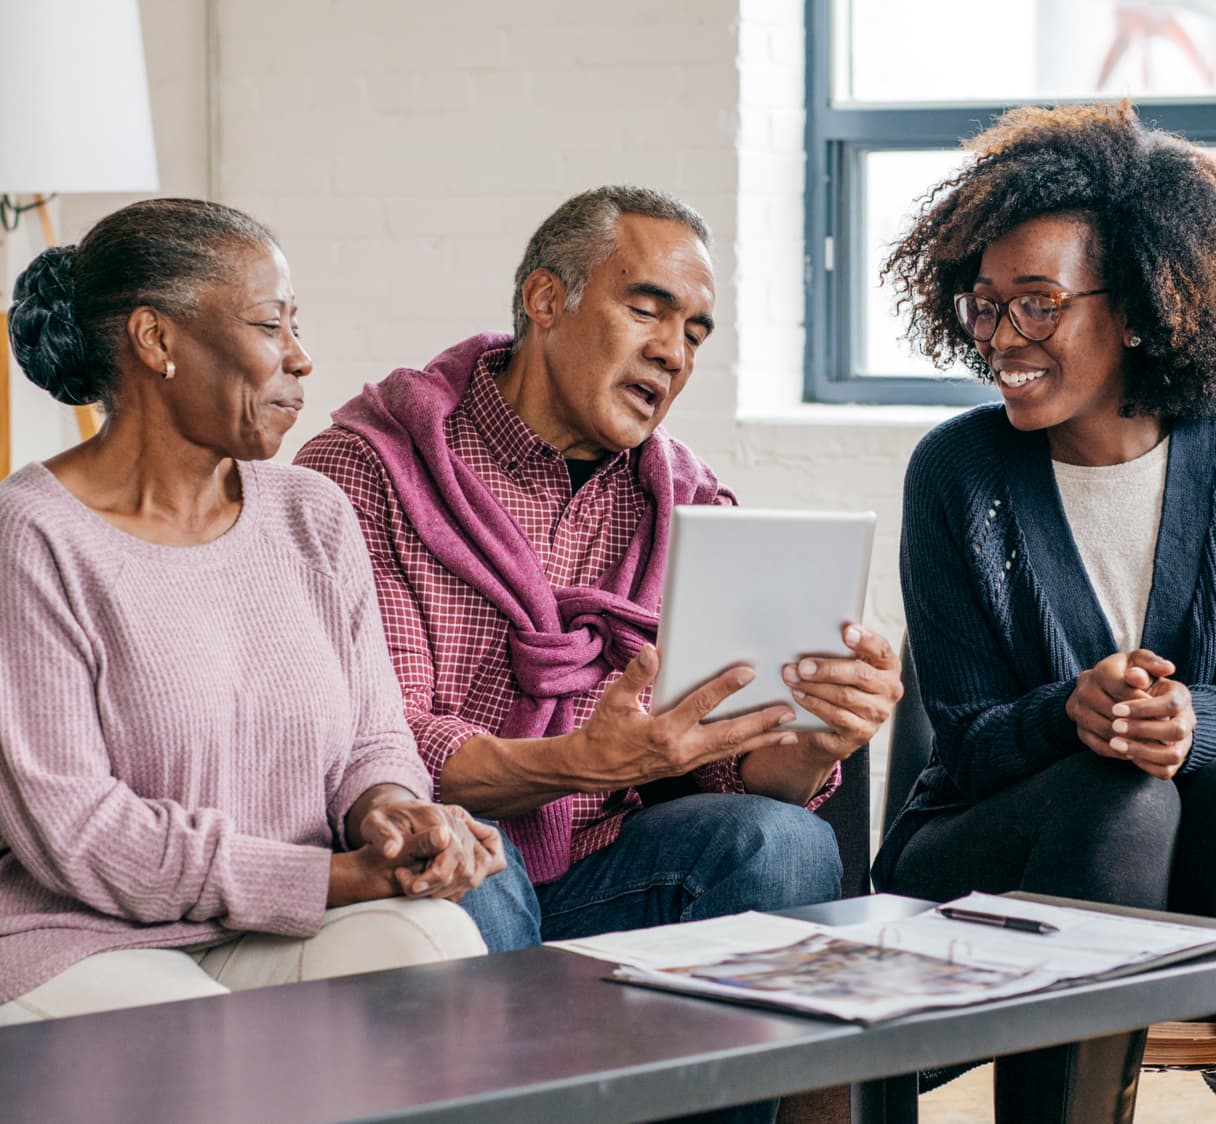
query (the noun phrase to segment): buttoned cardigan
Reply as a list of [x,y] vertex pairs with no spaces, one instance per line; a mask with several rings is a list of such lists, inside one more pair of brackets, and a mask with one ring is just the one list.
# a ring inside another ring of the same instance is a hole
[[[1115,643],[1080,558],[1057,490],[1045,432],[1016,431],[1000,405],[985,405],[942,424],[925,437],[914,452],[906,474],[900,566],[909,640],[934,738],[930,760],[889,832],[873,868],[876,887],[886,886],[901,848],[933,813],[970,806],[1073,753],[1087,751],[1064,709],[1079,674],[1115,651]],[[1197,720],[1193,747],[1181,772],[1190,773],[1216,758],[1216,536],[1213,497],[1216,480],[1216,419],[1193,419],[1173,422],[1162,513],[1141,644],[1176,663],[1176,677],[1190,687]]]

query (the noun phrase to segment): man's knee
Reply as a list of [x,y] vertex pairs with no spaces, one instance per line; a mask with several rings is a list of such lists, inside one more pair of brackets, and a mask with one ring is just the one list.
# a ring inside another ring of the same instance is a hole
[[462,898],[460,904],[477,925],[489,950],[495,952],[536,945],[541,942],[539,906],[522,857],[517,848],[504,835],[503,842],[506,865],[504,870],[492,876]]
[[840,897],[842,866],[835,832],[829,824],[804,808],[764,797],[747,797],[760,803],[756,815],[749,819],[757,836],[753,868],[782,904],[770,904],[767,908],[788,908],[796,905],[835,899]]
[[747,884],[754,903],[741,907],[774,910],[839,898],[842,869],[835,833],[827,823],[804,808],[761,796],[726,796],[709,814],[717,820],[720,854],[728,871],[736,871]]

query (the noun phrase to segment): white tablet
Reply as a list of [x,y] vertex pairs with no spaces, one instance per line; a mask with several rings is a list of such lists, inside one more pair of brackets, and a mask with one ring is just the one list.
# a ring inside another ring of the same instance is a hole
[[845,621],[861,621],[876,517],[873,512],[751,509],[719,506],[676,506],[673,515],[658,638],[660,665],[651,707],[655,714],[670,707],[695,687],[734,664],[747,663],[757,671],[755,680],[727,699],[708,717],[725,718],[776,703],[793,704],[796,717],[790,729],[824,729],[822,722],[795,704],[781,676],[782,666],[805,655],[850,656],[840,635]]

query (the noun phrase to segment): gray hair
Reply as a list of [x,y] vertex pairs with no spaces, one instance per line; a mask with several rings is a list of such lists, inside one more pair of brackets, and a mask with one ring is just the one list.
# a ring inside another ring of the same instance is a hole
[[523,302],[523,283],[537,269],[548,269],[562,281],[566,289],[566,310],[576,310],[592,272],[610,256],[615,246],[615,225],[621,214],[632,214],[678,222],[687,227],[708,247],[711,241],[710,231],[703,217],[695,210],[666,192],[635,186],[608,185],[586,191],[567,200],[543,222],[530,239],[514,278],[513,314],[515,346],[524,338],[530,324]]
[[252,247],[278,245],[268,229],[244,213],[223,205],[195,199],[159,198],[136,202],[101,219],[76,246],[53,247],[40,254],[17,278],[9,318],[9,332],[14,354],[29,379],[64,403],[83,404],[101,401],[111,413],[117,397],[118,357],[128,318],[136,306],[148,305],[172,317],[187,317],[196,313],[202,287],[230,280],[241,268],[240,252]]

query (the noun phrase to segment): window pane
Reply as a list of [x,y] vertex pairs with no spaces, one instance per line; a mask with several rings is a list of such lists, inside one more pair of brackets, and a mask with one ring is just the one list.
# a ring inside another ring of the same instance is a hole
[[838,103],[1010,102],[1128,96],[1139,100],[1174,97],[1205,98],[1216,96],[1216,0],[1124,2],[1120,0],[914,0],[833,0],[834,59],[833,100]]
[[[857,286],[860,316],[855,319],[853,374],[864,376],[938,376],[942,375],[903,338],[907,316],[895,317],[893,292],[889,286],[879,287],[879,271],[893,243],[907,228],[917,207],[916,201],[931,187],[960,167],[965,157],[959,149],[942,150],[912,150],[861,152],[862,207],[863,273]],[[962,368],[949,374],[965,377],[968,373]]]

